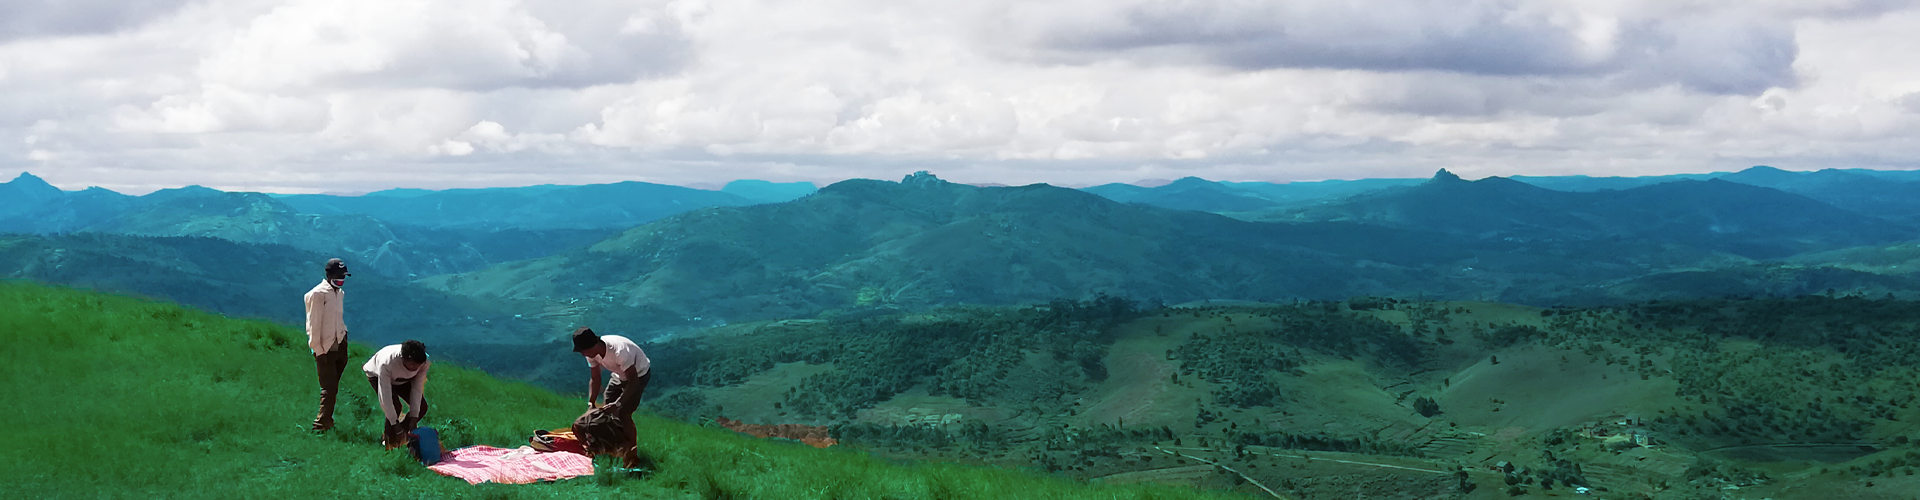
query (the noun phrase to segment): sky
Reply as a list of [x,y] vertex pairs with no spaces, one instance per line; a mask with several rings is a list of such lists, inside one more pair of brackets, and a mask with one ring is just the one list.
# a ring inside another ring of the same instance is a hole
[[957,182],[1078,185],[1198,176],[1215,180],[1274,181],[1428,176],[1441,167],[1470,178],[1492,175],[1646,175],[1737,170],[1760,163],[1790,170],[1920,167],[1920,0],[1454,0],[971,0],[716,0],[526,1],[512,0],[0,0],[0,174],[29,171],[66,190],[97,186],[134,194],[195,183],[223,189],[294,193],[639,181],[708,186],[736,179],[829,182],[850,178],[895,179],[920,169]]

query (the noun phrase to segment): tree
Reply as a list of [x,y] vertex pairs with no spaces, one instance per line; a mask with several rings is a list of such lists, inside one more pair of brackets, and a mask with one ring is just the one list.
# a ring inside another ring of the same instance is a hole
[[1413,405],[1415,410],[1424,417],[1432,417],[1441,413],[1440,407],[1435,400],[1427,397],[1420,397],[1415,400]]

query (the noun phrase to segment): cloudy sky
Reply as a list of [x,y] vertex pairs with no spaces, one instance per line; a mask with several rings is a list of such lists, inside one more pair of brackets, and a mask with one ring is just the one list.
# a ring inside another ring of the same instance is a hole
[[1442,166],[1464,175],[1625,175],[1732,170],[1763,163],[1787,169],[1920,167],[1920,1],[1908,0],[1064,0],[1040,2],[1005,0],[649,0],[546,2],[507,0],[0,0],[0,175],[28,170],[68,190],[96,185],[134,193],[188,184],[278,192],[355,192],[391,187],[438,188],[636,180],[678,184],[717,183],[740,178],[826,182],[855,177],[895,179],[920,168],[962,182],[1086,184],[1195,175],[1225,181],[1427,176]]

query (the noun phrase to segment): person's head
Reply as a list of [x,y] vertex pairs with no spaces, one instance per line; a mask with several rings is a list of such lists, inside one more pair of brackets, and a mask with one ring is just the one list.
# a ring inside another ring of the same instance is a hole
[[350,274],[343,260],[337,258],[333,258],[328,261],[325,267],[325,272],[326,280],[335,287],[340,287],[344,286],[345,280]]
[[589,328],[580,326],[572,335],[573,350],[588,358],[604,356],[606,349],[605,343]]
[[408,370],[418,370],[421,365],[425,364],[428,359],[425,346],[422,342],[410,339],[402,343],[400,356],[404,367]]

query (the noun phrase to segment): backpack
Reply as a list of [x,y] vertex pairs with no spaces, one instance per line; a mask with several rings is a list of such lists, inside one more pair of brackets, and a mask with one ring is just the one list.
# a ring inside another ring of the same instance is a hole
[[444,450],[441,446],[436,429],[428,427],[418,427],[409,434],[413,437],[408,444],[408,449],[411,455],[418,459],[424,465],[431,466],[440,462]]

